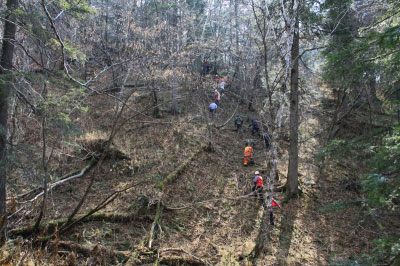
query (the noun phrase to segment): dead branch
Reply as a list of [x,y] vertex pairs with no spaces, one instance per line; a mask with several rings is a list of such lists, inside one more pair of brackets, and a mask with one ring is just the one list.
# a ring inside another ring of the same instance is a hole
[[148,248],[151,249],[153,240],[155,227],[159,224],[159,221],[161,216],[162,210],[162,206],[159,201],[157,204],[157,208],[156,215],[153,222],[151,229],[149,233]]
[[[62,184],[71,180],[85,176],[89,171],[89,170],[95,166],[97,162],[95,160],[91,160],[88,165],[79,172],[73,172],[72,175],[68,176],[68,175],[63,177],[62,179],[50,185],[49,186],[47,192],[49,192],[58,186]],[[45,191],[42,191],[31,199],[21,203],[23,204],[32,203],[39,198],[44,195]],[[18,196],[20,198],[27,196],[44,188],[40,187]],[[24,205],[16,211],[8,216],[8,219],[10,219],[17,214],[23,210],[26,209],[27,205]]]
[[237,105],[235,109],[232,114],[225,123],[224,123],[220,125],[214,127],[218,129],[219,129],[223,127],[227,124],[229,123],[236,113],[237,110],[240,104],[240,100],[239,100]]
[[[36,193],[44,188],[42,187],[38,187],[24,193],[18,195],[14,197],[7,198],[7,202],[8,201],[15,199],[16,200],[21,199],[27,197],[28,197],[32,194]],[[82,171],[76,170],[74,171],[69,173],[60,178],[59,182],[74,175],[76,175]]]
[[[72,180],[78,178],[85,176],[88,172],[89,170],[95,166],[97,162],[95,160],[91,160],[88,165],[84,168],[77,174],[56,182],[50,185],[49,184],[48,192],[49,192],[58,186],[64,183]],[[34,198],[26,202],[33,202],[44,194],[44,192],[40,192],[42,193],[37,194]]]

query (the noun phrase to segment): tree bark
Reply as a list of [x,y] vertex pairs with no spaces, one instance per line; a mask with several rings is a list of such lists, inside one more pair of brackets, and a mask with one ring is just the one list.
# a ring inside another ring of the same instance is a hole
[[171,85],[173,85],[172,96],[172,102],[171,113],[177,115],[175,114],[179,114],[178,99],[179,95],[179,91],[178,86],[179,86],[177,82],[175,82]]
[[18,6],[18,0],[7,0],[7,6],[8,14],[5,21],[4,27],[3,42],[0,66],[0,76],[2,74],[0,92],[0,227],[0,246],[4,246],[6,239],[7,218],[6,207],[6,153],[7,131],[8,109],[8,99],[11,89],[9,82],[11,82],[11,78],[4,75],[8,73],[12,68],[14,52],[14,45],[13,40],[15,39],[16,29],[16,25],[13,18],[12,13]]
[[287,189],[289,198],[293,198],[297,196],[299,192],[298,187],[298,139],[299,117],[298,109],[299,101],[298,83],[299,73],[299,26],[298,15],[296,15],[295,30],[294,32],[293,43],[291,51],[291,55],[293,62],[291,69],[290,99],[290,136],[289,157],[288,176],[287,181],[288,189]]

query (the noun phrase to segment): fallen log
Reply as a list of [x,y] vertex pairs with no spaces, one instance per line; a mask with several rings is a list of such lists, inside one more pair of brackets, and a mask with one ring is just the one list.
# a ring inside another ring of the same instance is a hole
[[94,253],[103,253],[101,254],[107,257],[118,257],[123,259],[126,260],[129,258],[129,252],[127,251],[121,251],[109,249],[103,246],[97,245],[82,245],[66,241],[59,241],[56,245],[60,248],[67,249],[71,251],[74,251],[81,254],[86,256],[90,256]]
[[64,225],[60,230],[60,234],[64,233],[73,226],[78,223],[79,223],[88,217],[89,217],[96,213],[100,210],[107,206],[109,204],[113,202],[121,193],[126,192],[131,189],[144,182],[145,181],[141,181],[131,186],[129,186],[121,190],[115,191],[112,193],[107,197],[93,209],[91,210],[86,214],[82,217],[73,221],[70,216],[67,221]]
[[170,265],[190,265],[197,266],[210,265],[196,259],[192,258],[186,258],[182,256],[171,256],[167,257],[161,257],[158,262],[163,264]]
[[163,189],[166,184],[174,181],[186,168],[190,163],[190,162],[194,160],[194,158],[204,149],[201,147],[199,148],[197,148],[185,161],[170,174],[161,182],[160,183],[160,188]]
[[[211,264],[194,255],[190,253],[184,249],[180,248],[167,248],[159,251],[159,254],[162,255],[162,253],[167,252],[179,252],[184,253],[192,258],[190,259],[188,259],[186,258],[183,264],[187,264],[186,263],[193,265],[211,265]],[[165,262],[167,261],[174,257],[171,257],[161,256],[160,262]]]
[[[140,222],[151,222],[151,216],[138,216],[135,214],[131,214],[127,215],[123,214],[94,213],[83,221],[82,219],[80,222],[81,223],[85,222],[102,221],[120,223],[126,223],[130,222],[134,220]],[[63,225],[67,222],[68,218],[60,218],[62,219],[53,220],[42,223],[39,227],[40,231],[46,229],[47,232],[51,231],[57,226],[59,227]],[[8,231],[10,237],[13,238],[17,236],[27,237],[33,233],[33,226],[26,226],[28,227],[16,228]],[[87,214],[77,215],[73,221],[79,220]]]
[[156,215],[153,222],[151,229],[149,233],[148,248],[151,249],[154,235],[154,232],[156,227],[159,223],[160,218],[161,216],[162,210],[162,206],[160,200],[157,205],[157,208]]

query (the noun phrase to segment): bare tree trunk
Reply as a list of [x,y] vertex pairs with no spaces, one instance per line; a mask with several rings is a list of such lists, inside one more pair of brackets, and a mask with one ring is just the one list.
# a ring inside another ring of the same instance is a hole
[[[6,205],[6,153],[7,131],[8,109],[8,99],[11,89],[10,83],[11,79],[6,77],[3,81],[0,88],[0,227],[0,246],[4,246],[6,239],[7,218]],[[0,67],[0,75],[5,74],[12,69],[14,50],[13,40],[15,39],[16,29],[16,24],[13,23],[14,19],[12,13],[18,6],[18,0],[7,0],[7,6],[8,14],[5,21],[4,28],[3,43]]]
[[295,29],[291,54],[293,60],[293,64],[291,70],[290,103],[290,137],[289,158],[288,173],[287,184],[287,188],[289,198],[293,198],[297,196],[299,192],[298,187],[298,139],[299,117],[298,109],[299,107],[299,94],[298,90],[299,66],[299,23],[296,14],[296,20]]
[[367,91],[369,100],[371,104],[375,104],[375,103],[379,102],[379,100],[376,93],[376,78],[374,74],[368,81],[368,87]]
[[46,150],[47,146],[46,141],[46,117],[44,116],[42,120],[42,139],[43,143],[42,156],[42,166],[44,171],[43,186],[43,193],[44,191],[42,204],[39,216],[34,226],[33,232],[35,233],[38,232],[39,226],[42,219],[45,215],[46,211],[46,207],[48,192],[48,174],[46,158]]
[[153,117],[156,118],[160,118],[160,110],[158,106],[158,96],[156,88],[153,88],[152,95],[152,103],[154,107],[153,112]]
[[172,98],[172,102],[171,113],[173,114],[177,114],[179,113],[178,102],[179,91],[178,87],[178,83],[176,82],[173,83]]
[[[269,172],[268,185],[266,193],[272,193],[273,191],[274,182],[276,175],[276,171],[278,152],[279,140],[281,132],[281,127],[283,115],[285,107],[285,94],[281,94],[281,100],[282,104],[276,118],[277,119],[275,122],[277,130],[274,131],[271,139],[272,147],[270,152],[269,161],[268,165],[270,166]],[[265,207],[263,214],[259,231],[256,240],[256,244],[253,250],[253,257],[255,260],[259,258],[263,251],[267,241],[268,237],[268,233],[270,228],[269,219],[269,210]]]

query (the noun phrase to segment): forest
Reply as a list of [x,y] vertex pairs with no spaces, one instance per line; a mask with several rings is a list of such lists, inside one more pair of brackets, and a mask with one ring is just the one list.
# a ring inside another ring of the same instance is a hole
[[0,0],[0,265],[378,265],[400,265],[400,1],[396,0]]

